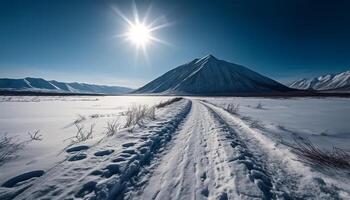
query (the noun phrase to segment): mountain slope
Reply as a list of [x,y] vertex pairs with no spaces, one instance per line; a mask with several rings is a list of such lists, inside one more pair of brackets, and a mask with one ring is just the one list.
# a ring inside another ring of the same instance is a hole
[[290,91],[293,90],[271,79],[261,75],[245,67],[224,61],[218,59],[211,55],[209,55],[200,59],[196,59],[190,62],[173,69],[142,87],[132,93],[155,93],[164,94],[187,95],[224,95],[237,94],[260,93],[268,93]]
[[345,91],[350,91],[350,70],[337,74],[330,74],[312,78],[308,79],[304,79],[298,80],[289,85],[291,86],[290,87],[298,89],[319,90],[324,90]]
[[41,78],[32,78],[28,77],[23,79],[12,79],[4,78],[0,79],[0,90],[13,91],[23,91],[46,92],[69,93],[88,93],[111,94],[122,94],[130,92],[132,89],[124,87],[114,86],[95,85],[91,84],[79,83],[73,82],[75,83],[69,83],[59,82],[54,80],[50,81],[45,80]]

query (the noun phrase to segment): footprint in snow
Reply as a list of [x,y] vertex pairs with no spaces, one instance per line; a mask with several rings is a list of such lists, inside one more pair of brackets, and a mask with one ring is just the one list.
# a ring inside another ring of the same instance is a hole
[[67,149],[66,152],[68,153],[80,151],[89,149],[89,146],[85,145],[81,145],[79,146],[75,146]]
[[132,156],[129,154],[122,153],[121,155],[120,153],[120,157],[124,158],[128,158]]
[[8,180],[4,183],[3,182],[2,187],[4,187],[11,188],[16,186],[25,181],[27,181],[33,178],[39,177],[43,175],[44,173],[44,171],[42,170],[34,170],[36,171],[32,171],[21,174],[12,178]]
[[82,186],[82,188],[78,191],[79,192],[75,194],[75,197],[79,198],[83,198],[86,195],[92,192],[92,190],[93,192],[97,184],[98,183],[94,181],[90,181],[86,183]]
[[102,156],[109,155],[115,151],[113,150],[102,150],[104,151],[99,151],[93,154],[96,156]]
[[209,192],[208,187],[206,187],[201,190],[201,194],[205,196],[206,197],[210,196],[209,195]]
[[79,153],[75,155],[74,155],[67,160],[70,161],[76,161],[81,160],[86,158],[88,156],[84,153]]
[[123,151],[120,153],[131,154],[136,154],[136,151],[133,149],[127,149]]
[[220,200],[228,200],[228,196],[226,192],[224,192],[220,194],[218,198]]
[[113,158],[112,162],[121,162],[126,161],[126,159],[122,157],[118,157],[114,159]]
[[125,143],[121,145],[125,148],[132,146],[133,146],[137,143],[131,142],[127,143]]
[[102,175],[104,177],[108,178],[115,174],[116,174],[120,173],[120,165],[118,164],[113,163],[109,164],[108,166],[106,166],[105,170]]

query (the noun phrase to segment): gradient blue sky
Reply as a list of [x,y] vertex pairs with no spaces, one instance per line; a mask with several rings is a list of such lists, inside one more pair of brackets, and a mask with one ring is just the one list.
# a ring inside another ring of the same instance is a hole
[[171,44],[153,44],[147,47],[148,63],[141,53],[136,59],[136,49],[123,39],[115,36],[126,31],[125,23],[112,9],[118,7],[127,17],[132,18],[132,1],[93,0],[0,0],[0,77],[20,78],[29,76],[70,82],[74,81],[92,83],[138,87],[177,66],[210,53],[218,58],[246,66],[258,72],[285,83],[298,78],[348,70],[350,66],[350,1],[341,0],[327,1],[293,0],[287,1],[282,0],[266,1],[239,0],[205,1],[181,0],[175,1],[165,0],[143,1],[135,1],[142,18],[148,7],[153,6],[148,21],[160,17],[160,23],[171,23],[171,25],[154,33],[155,36]]

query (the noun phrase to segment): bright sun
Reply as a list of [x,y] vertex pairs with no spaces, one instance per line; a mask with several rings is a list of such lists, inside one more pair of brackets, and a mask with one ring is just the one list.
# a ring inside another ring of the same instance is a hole
[[137,46],[145,46],[151,39],[151,31],[148,27],[140,23],[130,24],[130,28],[127,34],[128,39]]
[[153,20],[149,21],[149,17],[151,8],[151,5],[147,10],[142,18],[138,17],[140,16],[135,3],[133,3],[132,10],[133,15],[133,19],[126,16],[116,7],[113,7],[116,14],[124,21],[127,26],[125,32],[116,36],[125,38],[129,42],[136,48],[136,55],[138,56],[139,51],[141,50],[148,61],[147,47],[154,43],[161,43],[166,45],[170,44],[160,39],[156,35],[156,31],[164,28],[170,25],[166,20],[164,16],[157,17]]

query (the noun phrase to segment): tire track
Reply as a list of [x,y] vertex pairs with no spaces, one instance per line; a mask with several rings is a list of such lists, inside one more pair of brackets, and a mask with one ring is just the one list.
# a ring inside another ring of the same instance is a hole
[[[283,161],[279,156],[273,155],[262,146],[265,144],[261,144],[254,134],[249,133],[249,127],[244,125],[237,118],[221,108],[211,104],[202,102],[219,121],[227,127],[229,132],[233,133],[234,137],[229,138],[232,142],[232,147],[237,149],[237,145],[242,147],[240,155],[232,160],[236,163],[242,163],[242,160],[250,160],[254,162],[248,162],[246,165],[249,170],[249,178],[254,181],[265,194],[264,198],[270,199],[342,199],[339,195],[339,189],[332,185],[327,185],[322,178],[317,177],[311,178],[310,177],[306,178],[297,172],[291,169],[288,162]],[[261,182],[262,180],[264,184],[262,186]],[[261,170],[254,169],[256,168]]]
[[271,181],[262,168],[256,161],[245,145],[238,139],[236,135],[211,109],[195,100],[192,100],[192,109],[185,123],[180,129],[172,143],[161,158],[157,161],[158,165],[153,169],[145,187],[134,196],[133,199],[217,199],[223,200],[230,199],[271,199],[273,195],[270,191],[272,186]]

